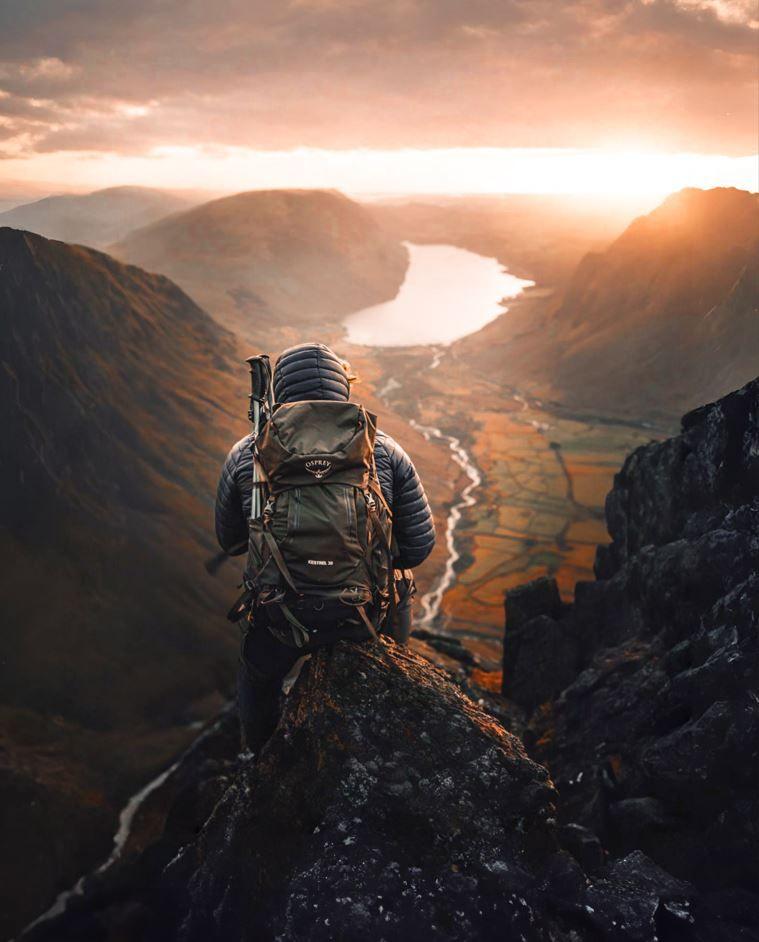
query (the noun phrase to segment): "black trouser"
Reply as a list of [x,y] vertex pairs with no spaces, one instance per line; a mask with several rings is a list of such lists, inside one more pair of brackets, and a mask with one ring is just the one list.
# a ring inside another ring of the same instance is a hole
[[[282,681],[299,658],[324,645],[317,644],[295,647],[284,644],[265,627],[261,625],[251,627],[243,638],[238,675],[238,705],[243,746],[256,753],[273,733],[279,718]],[[397,581],[399,596],[394,624],[385,626],[384,632],[398,643],[407,643],[411,627],[412,615],[413,579]],[[365,640],[366,632],[359,626],[355,640]]]

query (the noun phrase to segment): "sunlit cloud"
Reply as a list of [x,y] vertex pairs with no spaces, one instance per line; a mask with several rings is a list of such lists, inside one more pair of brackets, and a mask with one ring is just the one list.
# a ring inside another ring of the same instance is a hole
[[[0,101],[0,114],[15,115],[32,161],[40,153],[96,151],[146,157],[163,145],[285,151],[303,147],[339,150],[417,148],[603,148],[620,140],[626,149],[739,155],[755,148],[757,129],[755,0],[477,0],[471,3],[418,0],[384,3],[373,0],[306,0],[272,3],[267,0],[217,0],[212,4],[188,4],[177,0],[117,2],[113,0],[37,0],[33,3],[0,4],[0,85],[10,96]],[[29,98],[50,103],[44,120],[39,108],[23,128]]]
[[151,103],[142,104],[124,103],[119,103],[115,109],[117,113],[123,115],[128,118],[132,118],[143,117],[149,114],[152,109]]
[[[745,25],[752,29],[759,29],[759,8],[754,0],[676,0],[677,5],[687,10],[701,10],[714,13],[719,19],[727,23],[733,23]],[[649,2],[656,2],[656,0],[649,0]]]

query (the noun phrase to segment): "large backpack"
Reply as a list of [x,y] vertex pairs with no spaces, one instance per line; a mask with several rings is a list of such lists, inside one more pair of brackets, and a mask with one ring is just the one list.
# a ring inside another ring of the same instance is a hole
[[298,646],[326,643],[338,637],[375,637],[395,602],[391,544],[392,516],[381,492],[374,461],[376,418],[359,405],[344,401],[310,400],[277,405],[253,446],[261,482],[263,511],[260,517],[250,519],[247,579],[253,593],[252,619],[260,619],[284,642]]

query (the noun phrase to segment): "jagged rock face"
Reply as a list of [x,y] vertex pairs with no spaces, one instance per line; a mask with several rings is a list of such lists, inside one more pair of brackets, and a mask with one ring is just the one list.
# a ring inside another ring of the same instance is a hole
[[[545,770],[527,758],[519,741],[476,706],[426,660],[388,642],[362,646],[344,643],[313,658],[289,697],[279,727],[257,761],[236,754],[235,718],[229,713],[196,743],[140,813],[120,863],[92,876],[62,916],[29,930],[23,942],[184,942],[359,939],[518,940],[525,942],[651,942],[658,937],[703,942],[719,937],[688,932],[695,912],[701,925],[704,916],[691,886],[670,876],[637,851],[588,879],[572,856],[555,848],[552,824],[554,790]],[[564,828],[591,861],[599,853],[591,836],[577,828]]]
[[564,609],[555,579],[542,577],[509,591],[506,601],[507,635],[503,651],[502,692],[514,702],[531,709],[555,696],[573,679],[577,667],[578,647],[573,633],[566,630],[559,620]]
[[163,875],[175,895],[182,940],[202,940],[237,937],[241,927],[245,938],[311,939],[405,937],[427,934],[430,938],[463,939],[482,933],[484,925],[527,927],[524,909],[512,896],[530,883],[530,856],[541,859],[550,845],[546,828],[554,791],[544,770],[526,758],[519,742],[479,710],[423,660],[392,646],[357,647],[340,645],[332,656],[322,654],[312,662],[276,733],[257,764],[243,768],[197,841],[182,850]]
[[[693,881],[710,900],[728,891],[745,894],[759,920],[759,756],[759,383],[758,379],[736,392],[685,417],[681,436],[639,449],[626,462],[606,503],[612,544],[598,553],[597,582],[578,585],[575,604],[568,612],[543,612],[576,648],[580,667],[564,691],[533,714],[528,742],[533,754],[548,765],[561,793],[560,818],[590,827],[613,856],[640,848],[677,876]],[[534,610],[528,629],[542,613]]]

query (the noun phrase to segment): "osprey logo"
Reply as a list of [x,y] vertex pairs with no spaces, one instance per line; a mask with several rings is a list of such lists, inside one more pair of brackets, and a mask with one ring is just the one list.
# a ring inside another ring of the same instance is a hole
[[318,479],[320,479],[327,475],[332,469],[332,463],[329,459],[321,458],[314,458],[306,461],[305,466],[306,470],[313,474]]

